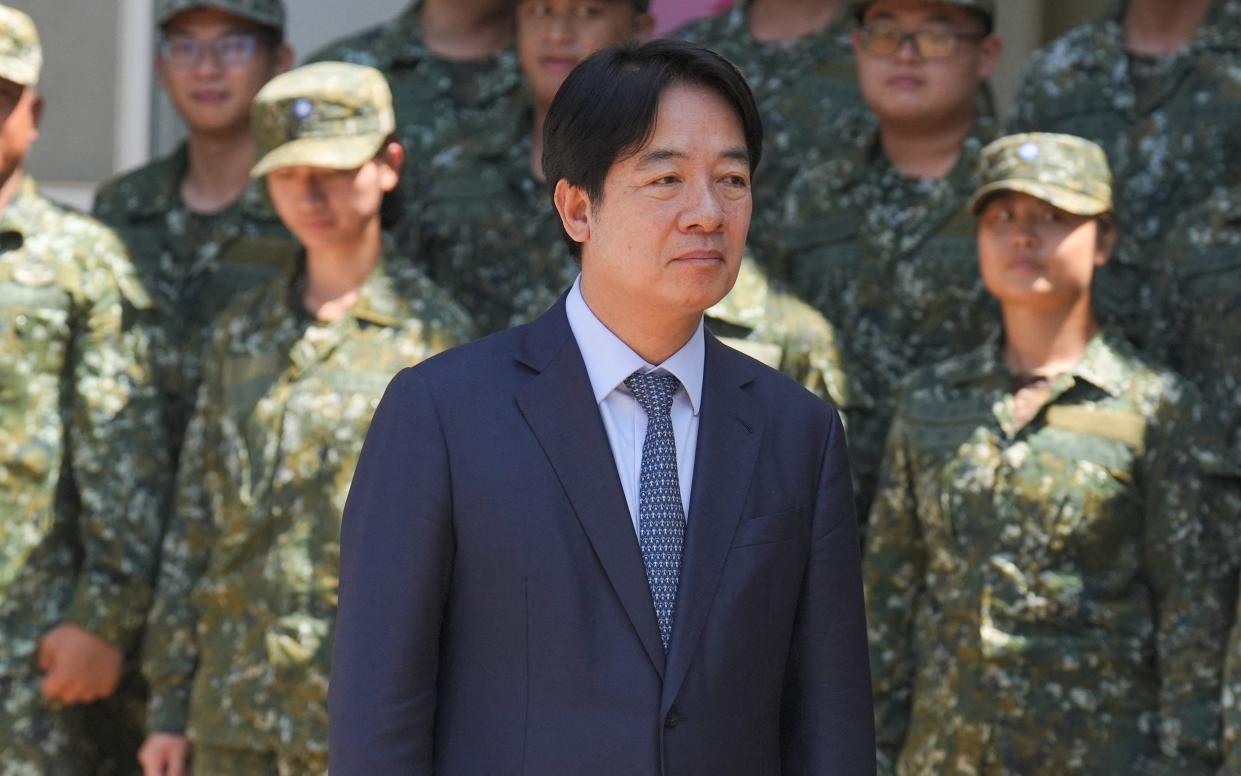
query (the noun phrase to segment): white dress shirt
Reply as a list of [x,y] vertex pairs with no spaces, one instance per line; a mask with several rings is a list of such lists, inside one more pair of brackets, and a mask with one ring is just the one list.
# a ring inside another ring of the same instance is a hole
[[676,377],[681,386],[674,395],[671,410],[682,504],[688,518],[704,375],[705,340],[702,320],[689,341],[677,352],[658,366],[649,364],[602,323],[589,308],[580,290],[580,274],[566,298],[566,311],[570,328],[581,352],[609,441],[635,531],[640,534],[638,511],[642,451],[647,425],[646,413],[623,381],[635,372],[667,372]]

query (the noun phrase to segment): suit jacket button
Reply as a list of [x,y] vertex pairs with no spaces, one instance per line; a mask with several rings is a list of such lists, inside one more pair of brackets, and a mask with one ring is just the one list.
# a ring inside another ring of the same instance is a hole
[[665,728],[670,730],[676,727],[680,722],[684,721],[685,718],[674,705],[670,709],[665,719],[664,724]]

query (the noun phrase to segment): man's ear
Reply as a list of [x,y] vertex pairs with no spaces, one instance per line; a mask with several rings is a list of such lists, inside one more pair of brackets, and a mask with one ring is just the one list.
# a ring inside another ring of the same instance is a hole
[[275,66],[274,73],[277,75],[282,74],[288,71],[292,68],[294,61],[294,50],[288,43],[281,43],[276,51],[275,58]]
[[554,203],[565,231],[571,239],[578,243],[583,244],[589,241],[591,232],[591,204],[589,195],[581,188],[570,184],[566,179],[560,179],[556,185],[554,193]]
[[1118,232],[1114,217],[1110,214],[1105,214],[1097,218],[1097,245],[1095,263],[1095,267],[1102,267],[1109,261],[1115,249],[1118,237]]
[[994,73],[1000,61],[1004,48],[1004,40],[996,34],[990,34],[979,43],[979,50],[980,54],[978,72],[979,81],[984,81],[990,79]]

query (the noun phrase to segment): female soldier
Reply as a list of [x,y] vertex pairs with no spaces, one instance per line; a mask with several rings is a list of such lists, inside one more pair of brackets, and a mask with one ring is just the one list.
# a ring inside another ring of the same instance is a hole
[[1200,411],[1181,379],[1152,366],[1121,339],[1099,330],[1091,304],[1091,276],[1108,259],[1115,240],[1110,177],[1103,151],[1091,142],[1065,135],[1033,134],[1002,138],[983,151],[979,189],[974,199],[983,282],[1003,308],[1003,340],[912,375],[890,435],[879,497],[872,512],[866,576],[880,759],[887,771],[908,774],[971,773],[1104,774],[1209,772],[1219,756],[1219,668],[1226,629],[1224,593],[1198,501],[1200,482],[1189,448]]
[[218,322],[178,478],[176,512],[166,540],[156,602],[147,627],[144,671],[151,685],[149,732],[140,757],[147,774],[181,773],[192,742],[195,774],[326,773],[326,698],[337,591],[340,515],[369,420],[390,377],[402,368],[470,338],[471,327],[462,311],[383,239],[380,206],[398,184],[404,151],[391,137],[394,122],[389,89],[382,75],[369,67],[319,62],[271,80],[255,99],[254,124],[261,155],[251,174],[265,176],[276,211],[304,249],[293,272],[232,306]]

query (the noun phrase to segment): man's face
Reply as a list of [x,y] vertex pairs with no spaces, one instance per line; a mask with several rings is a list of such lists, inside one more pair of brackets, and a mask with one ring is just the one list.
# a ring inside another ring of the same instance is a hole
[[7,182],[20,165],[39,135],[39,125],[42,103],[35,90],[4,79],[0,79],[0,183]]
[[[985,27],[977,16],[959,6],[926,0],[879,0],[866,9],[862,29],[855,32],[853,37],[860,85],[866,102],[881,120],[921,123],[935,123],[972,113],[980,84],[991,75],[997,63],[1002,45],[996,36],[984,36]],[[911,39],[902,41],[893,53],[874,51],[883,41],[920,32],[928,42],[935,40],[951,53],[936,52],[930,44],[919,51],[920,44]]]
[[1099,219],[1069,213],[1031,195],[1006,191],[988,200],[980,216],[978,231],[979,260],[983,280],[988,291],[1004,305],[1033,306],[1050,310],[1066,310],[1090,292],[1094,271],[1109,259],[1113,240],[1110,232],[1101,235]]
[[303,246],[312,251],[355,246],[379,219],[383,197],[395,188],[399,179],[400,160],[391,158],[400,151],[390,149],[388,154],[380,156],[353,170],[340,170],[308,166],[295,166],[276,169],[266,175],[268,189],[274,206],[281,220]]
[[732,106],[714,91],[695,85],[667,86],[660,99],[654,131],[648,142],[634,154],[613,164],[606,175],[600,201],[589,203],[584,225],[575,236],[582,245],[583,288],[589,299],[607,296],[609,305],[651,321],[698,314],[722,299],[736,280],[751,214],[750,168],[741,120]]
[[194,9],[179,14],[166,25],[157,67],[161,83],[175,107],[192,131],[207,133],[231,133],[248,127],[252,100],[266,82],[289,66],[292,54],[285,45],[271,49],[258,25],[216,9]]
[[650,14],[638,14],[631,0],[521,0],[517,7],[517,46],[522,70],[537,105],[548,106],[568,74],[577,64],[601,49],[618,46],[633,40],[645,40],[653,26]]

